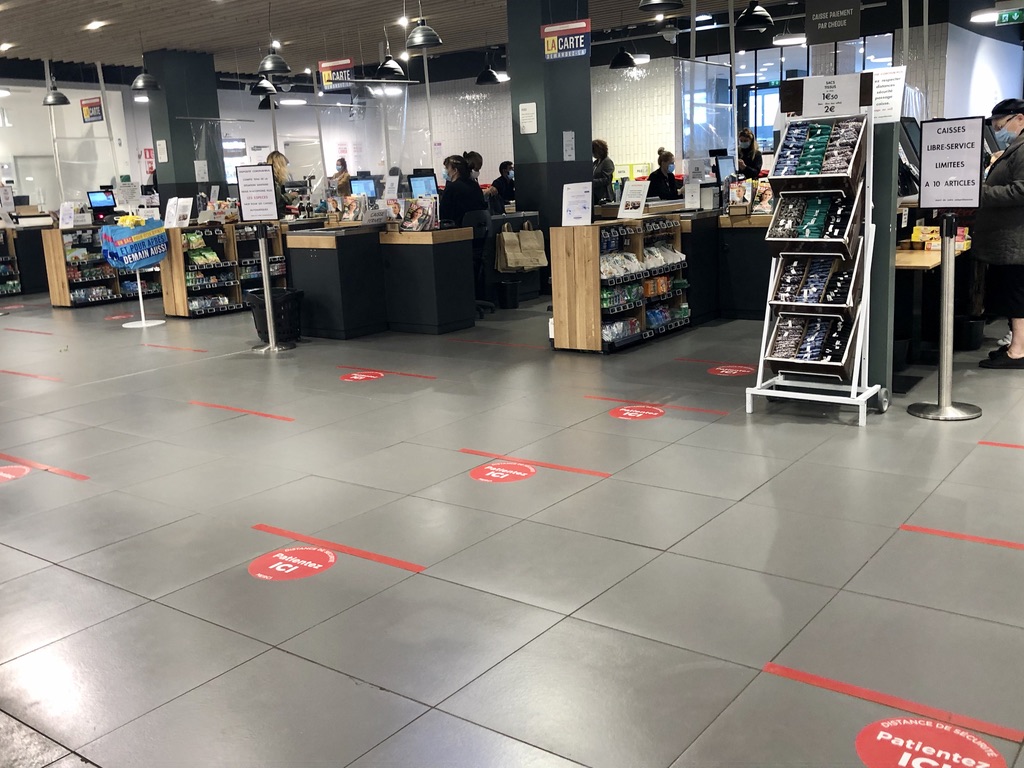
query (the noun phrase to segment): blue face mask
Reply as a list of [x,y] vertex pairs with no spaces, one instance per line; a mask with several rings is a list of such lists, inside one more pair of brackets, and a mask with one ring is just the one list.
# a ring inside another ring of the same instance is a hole
[[1004,126],[1003,128],[995,132],[995,137],[999,147],[1004,150],[1005,150],[1016,137]]
[[739,147],[742,149],[749,149],[751,145],[751,141],[742,141],[742,139],[739,143]]
[[509,170],[508,175],[509,180],[514,180],[515,176],[515,174],[514,169],[510,169],[512,170]]
[[676,167],[674,163],[670,163],[668,166],[668,173],[673,174],[674,174],[675,170]]
[[450,177],[448,172],[446,168],[443,172],[442,176],[442,180],[446,182],[450,182]]

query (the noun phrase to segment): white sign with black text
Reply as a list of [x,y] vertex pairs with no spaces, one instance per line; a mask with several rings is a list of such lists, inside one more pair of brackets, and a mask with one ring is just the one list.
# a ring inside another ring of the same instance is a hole
[[624,185],[617,218],[624,219],[638,219],[643,217],[650,182],[649,181],[627,181]]
[[15,211],[14,195],[14,191],[12,187],[4,185],[0,182],[0,209],[7,211]]
[[242,221],[273,221],[278,219],[276,193],[273,171],[271,165],[260,165],[238,166],[236,169],[238,182]]
[[803,78],[803,116],[828,116],[855,115],[861,112],[860,100],[861,78],[860,74]]
[[920,208],[976,208],[980,206],[983,159],[983,117],[922,121]]
[[906,66],[900,66],[872,71],[873,85],[873,118],[875,124],[899,122],[902,114],[906,75]]
[[563,185],[562,222],[562,227],[579,226],[586,226],[592,224],[593,186],[592,182],[580,182]]
[[519,105],[520,133],[523,135],[532,135],[538,133],[538,116],[537,103],[533,102],[522,103]]

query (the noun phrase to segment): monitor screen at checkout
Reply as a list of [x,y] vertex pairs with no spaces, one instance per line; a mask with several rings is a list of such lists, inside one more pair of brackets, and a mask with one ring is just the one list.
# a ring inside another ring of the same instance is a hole
[[429,196],[438,195],[438,190],[435,176],[410,176],[408,178],[410,185],[410,189],[413,197]]
[[101,209],[112,209],[116,207],[116,202],[113,191],[107,190],[102,191],[90,191],[87,193],[90,207],[94,210]]
[[730,177],[736,175],[736,163],[733,157],[717,157],[719,182],[723,183]]
[[364,195],[368,198],[373,199],[377,197],[376,187],[373,180],[369,178],[353,178],[351,181],[352,191],[353,195]]

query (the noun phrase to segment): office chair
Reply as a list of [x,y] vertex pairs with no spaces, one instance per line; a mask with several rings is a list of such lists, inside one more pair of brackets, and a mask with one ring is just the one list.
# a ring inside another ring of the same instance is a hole
[[475,276],[476,310],[479,318],[483,319],[487,310],[493,314],[496,310],[496,305],[492,302],[480,298],[486,295],[485,285],[484,254],[487,239],[490,235],[491,225],[491,213],[487,210],[466,212],[461,223],[464,228],[473,228],[473,257]]

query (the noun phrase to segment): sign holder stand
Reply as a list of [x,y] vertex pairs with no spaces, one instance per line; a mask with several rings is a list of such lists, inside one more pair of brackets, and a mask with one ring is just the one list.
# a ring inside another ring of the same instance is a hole
[[138,290],[139,303],[141,320],[137,321],[130,321],[121,325],[125,328],[144,328],[153,327],[165,324],[166,320],[147,319],[145,313],[144,298],[141,279],[139,269],[135,273]]
[[287,351],[295,348],[297,344],[290,342],[278,342],[276,336],[275,319],[273,309],[273,299],[271,290],[269,262],[267,244],[268,230],[266,222],[257,223],[257,237],[260,257],[265,308],[268,337],[268,343],[254,346],[252,350],[256,352],[263,353]]
[[953,402],[952,395],[954,290],[955,278],[956,215],[946,211],[941,217],[942,250],[941,254],[942,286],[942,306],[938,387],[938,402],[934,404],[919,402],[908,406],[908,414],[919,418],[937,421],[965,421],[979,418],[982,414],[982,408],[972,404]]

